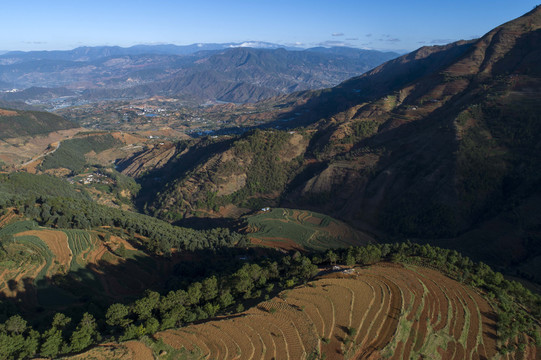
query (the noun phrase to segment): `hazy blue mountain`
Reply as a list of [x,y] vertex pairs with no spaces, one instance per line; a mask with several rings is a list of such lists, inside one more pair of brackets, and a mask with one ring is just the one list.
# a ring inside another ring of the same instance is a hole
[[[63,88],[84,91],[84,98],[90,100],[113,99],[160,95],[184,97],[200,101],[215,100],[235,102],[253,102],[266,98],[302,90],[315,89],[333,86],[347,79],[361,74],[399,55],[395,53],[348,48],[285,49],[276,44],[257,42],[222,44],[195,44],[186,46],[166,45],[140,45],[128,48],[114,47],[83,47],[67,51],[11,52],[0,57],[0,80],[6,84],[6,89],[17,88]],[[68,95],[65,90],[42,91],[42,96],[34,97],[36,91],[27,91],[14,94],[4,94],[0,97],[7,100],[42,101]]]

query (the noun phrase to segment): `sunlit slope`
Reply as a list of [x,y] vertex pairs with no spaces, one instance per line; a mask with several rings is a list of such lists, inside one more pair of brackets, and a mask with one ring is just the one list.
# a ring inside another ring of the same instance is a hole
[[[522,336],[523,350],[503,356],[497,352],[499,346],[496,342],[496,314],[490,304],[475,290],[428,268],[382,263],[368,267],[334,270],[305,285],[289,290],[242,313],[200,324],[157,333],[158,344],[143,341],[140,345],[148,351],[152,348],[155,356],[184,356],[188,359],[371,359],[387,358],[394,359],[426,358],[443,359],[536,359],[539,355],[532,339]],[[111,346],[118,351],[125,349],[122,359],[136,359],[138,355],[128,349],[135,346],[131,343]],[[84,354],[89,356],[105,350],[103,346]]]

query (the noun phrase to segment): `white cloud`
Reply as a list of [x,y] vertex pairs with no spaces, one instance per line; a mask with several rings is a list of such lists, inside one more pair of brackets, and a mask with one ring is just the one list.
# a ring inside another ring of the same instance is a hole
[[329,40],[327,41],[321,42],[317,44],[318,46],[331,47],[349,46],[353,46],[352,45],[346,42],[342,41],[337,41]]

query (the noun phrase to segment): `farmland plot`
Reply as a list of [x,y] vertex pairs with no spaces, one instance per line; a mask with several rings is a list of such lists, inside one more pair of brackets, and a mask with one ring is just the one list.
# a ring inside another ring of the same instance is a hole
[[[269,300],[236,316],[216,320],[178,330],[165,331],[155,335],[175,348],[193,350],[198,348],[202,359],[306,359],[325,355],[325,359],[406,358],[474,359],[495,357],[496,353],[494,313],[489,303],[473,289],[459,283],[433,270],[420,267],[381,263],[369,267],[359,268],[352,274],[337,272],[325,275],[308,284],[289,291],[287,295]],[[536,353],[530,346],[529,354]]]
[[[18,233],[15,237],[24,236],[34,236],[42,240],[47,246],[53,254],[55,259],[55,265],[57,265],[59,270],[63,272],[68,270],[73,255],[68,245],[68,240],[66,234],[62,231],[43,229],[31,230]],[[51,268],[51,273],[54,273],[57,268]]]
[[[110,236],[106,243],[103,231],[70,230],[55,230],[39,227],[34,221],[20,221],[9,223],[0,229],[0,235],[7,240],[2,245],[8,255],[0,263],[0,294],[10,298],[21,298],[21,305],[33,308],[39,306],[56,308],[75,303],[88,296],[95,296],[97,291],[100,295],[114,299],[120,299],[127,295],[138,294],[150,286],[166,281],[168,275],[174,268],[175,261],[150,256],[142,251],[136,249],[125,240],[117,236]],[[58,275],[62,281],[51,281]]]
[[247,230],[253,242],[260,245],[286,249],[303,249],[322,250],[333,248],[364,245],[374,241],[371,237],[343,223],[328,216],[310,211],[279,208],[275,208],[247,217]]

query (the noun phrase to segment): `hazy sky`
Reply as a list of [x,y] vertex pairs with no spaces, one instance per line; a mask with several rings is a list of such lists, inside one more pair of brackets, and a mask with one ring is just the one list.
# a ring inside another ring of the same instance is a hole
[[396,50],[412,50],[424,45],[448,43],[460,39],[469,39],[481,36],[495,26],[513,19],[531,10],[538,0],[432,0],[428,1],[384,0],[253,0],[249,1],[219,0],[155,0],[151,1],[129,0],[7,0],[2,2],[2,19],[0,23],[0,50],[37,50],[70,49],[80,46],[113,45],[128,46],[139,44],[162,44],[169,43],[183,45],[201,42],[238,42],[253,40],[308,47],[320,45],[346,45],[366,48]]

